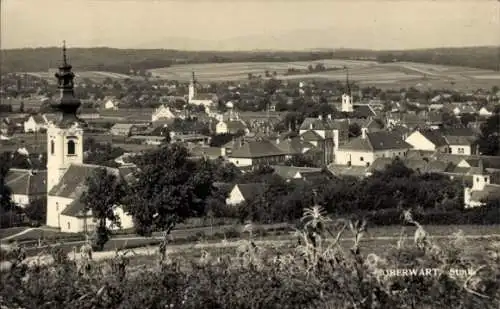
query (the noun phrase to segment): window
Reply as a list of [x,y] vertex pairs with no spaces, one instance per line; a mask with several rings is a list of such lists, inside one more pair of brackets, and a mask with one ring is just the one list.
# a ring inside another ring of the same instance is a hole
[[487,182],[488,180],[488,178],[486,177],[484,177],[484,181]]
[[68,155],[74,155],[76,154],[75,143],[73,140],[69,140],[67,144],[68,148]]
[[70,222],[67,222],[67,229],[70,230],[70,226],[71,228],[70,223]]
[[59,211],[59,204],[60,203],[56,202],[56,211]]
[[55,142],[52,140],[51,139],[50,146],[50,151],[52,155],[54,154],[55,150]]
[[480,181],[479,177],[477,177],[476,180],[478,183]]
[[360,161],[364,161],[364,158],[362,157],[360,157]]
[[458,148],[458,152],[459,154],[463,154],[464,152],[464,148]]

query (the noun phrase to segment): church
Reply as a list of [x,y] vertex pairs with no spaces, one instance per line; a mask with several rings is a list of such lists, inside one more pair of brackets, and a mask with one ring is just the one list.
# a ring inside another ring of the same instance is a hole
[[[96,223],[90,211],[86,211],[85,206],[80,200],[82,194],[86,189],[86,180],[97,168],[106,168],[110,172],[124,179],[128,179],[133,171],[130,167],[124,168],[113,168],[83,163],[83,137],[85,123],[77,117],[77,111],[81,104],[80,100],[75,97],[74,90],[74,81],[75,75],[72,71],[72,66],[67,62],[66,48],[64,44],[63,49],[63,62],[55,76],[57,79],[60,96],[59,100],[50,104],[56,115],[55,120],[49,123],[47,130],[47,214],[46,226],[57,228],[62,232],[75,233],[91,231],[95,227]],[[115,210],[121,221],[121,228],[126,229],[133,227],[132,218],[124,212],[118,205]],[[108,226],[114,230],[118,227]]]

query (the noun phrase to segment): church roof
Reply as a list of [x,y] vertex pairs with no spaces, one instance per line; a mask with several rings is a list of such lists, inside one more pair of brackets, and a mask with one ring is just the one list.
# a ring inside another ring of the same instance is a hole
[[135,169],[132,167],[128,166],[121,168],[111,168],[103,166],[86,164],[72,164],[65,173],[58,184],[56,185],[50,190],[49,195],[71,199],[74,200],[65,209],[62,213],[63,215],[72,216],[84,215],[80,212],[84,209],[84,205],[80,202],[80,198],[87,188],[86,184],[87,178],[93,174],[98,168],[104,168],[113,173],[127,180]]

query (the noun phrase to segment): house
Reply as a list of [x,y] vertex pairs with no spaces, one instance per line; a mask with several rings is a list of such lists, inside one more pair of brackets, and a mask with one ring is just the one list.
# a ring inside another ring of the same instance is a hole
[[215,102],[218,102],[217,96],[214,94],[198,94],[197,91],[196,86],[198,83],[195,78],[195,75],[193,71],[191,81],[189,85],[188,96],[188,103],[191,104],[200,106],[204,106],[206,111],[210,110],[211,106],[213,106]]
[[476,133],[470,128],[449,128],[445,130],[441,130],[441,132],[445,138],[448,144],[449,149],[449,153],[453,154],[464,155],[471,155],[477,153],[477,149],[476,145],[477,139]]
[[319,179],[325,179],[329,176],[324,172],[322,168],[302,167],[275,165],[269,166],[274,170],[274,174],[275,174],[288,181],[293,180],[301,179],[307,181]]
[[499,106],[490,104],[491,105],[483,106],[479,111],[479,116],[484,117],[490,117],[494,114],[497,109],[498,111]]
[[153,112],[151,116],[151,120],[153,123],[159,121],[172,121],[177,118],[182,118],[181,113],[172,111],[168,106],[162,105],[160,107],[156,108]]
[[228,160],[236,166],[239,167],[245,167],[263,164],[274,164],[284,162],[286,159],[286,154],[278,148],[269,140],[259,140],[261,141],[240,142],[239,146],[233,148],[228,156]]
[[126,123],[117,123],[111,127],[110,132],[112,135],[121,136],[129,136],[131,133],[132,129],[134,126],[134,124]]
[[43,129],[46,129],[49,121],[43,116],[45,115],[35,114],[37,115],[32,115],[28,117],[28,118],[24,123],[24,131],[25,133],[32,132],[37,132]]
[[189,149],[192,158],[207,158],[213,160],[226,156],[226,151],[224,147],[218,147],[198,146],[194,146]]
[[417,150],[432,151],[436,151],[446,153],[450,152],[449,151],[448,145],[447,141],[440,131],[434,130],[416,130],[409,135],[405,140],[405,142],[411,145],[413,149]]
[[406,156],[408,152],[412,147],[411,145],[402,140],[400,136],[391,132],[382,131],[369,133],[365,128],[362,128],[362,134],[360,137],[353,139],[346,144],[339,147],[339,148],[335,154],[335,163],[339,165],[368,166],[374,162],[376,158],[393,158],[398,157],[402,158]]
[[235,120],[223,121],[222,120],[217,123],[215,129],[216,134],[236,134],[240,132],[244,132],[245,134],[249,134],[250,131],[247,126],[242,120],[236,119]]
[[22,208],[28,205],[33,201],[39,199],[45,199],[47,186],[46,184],[47,176],[47,170],[33,170],[17,169],[11,168],[6,177],[5,184],[11,191],[11,195],[12,201]]
[[332,119],[331,114],[324,118],[321,115],[316,118],[305,118],[299,129],[299,134],[303,141],[310,143],[324,152],[324,164],[328,164],[332,162],[335,151],[342,145],[346,143],[348,139],[349,129],[349,125],[347,121]]
[[276,138],[273,143],[278,148],[287,154],[287,159],[294,157],[292,156],[302,155],[306,154],[309,150],[316,148],[316,146],[311,143],[306,141],[300,136],[293,137],[288,137],[284,139]]
[[[46,226],[60,228],[61,232],[65,232],[76,233],[91,230],[95,227],[96,223],[92,216],[91,211],[85,211],[85,205],[79,200],[86,189],[86,179],[95,171],[99,168],[105,168],[111,173],[115,174],[116,176],[126,178],[123,172],[129,172],[128,168],[122,169],[111,168],[79,163],[80,164],[71,164],[64,173],[60,181],[48,192],[47,201],[48,209]],[[124,213],[122,206],[116,206],[115,213],[120,217],[121,223],[121,228],[126,229],[134,227],[132,217]],[[116,227],[109,226],[115,230]]]
[[245,184],[236,184],[230,191],[227,199],[226,200],[226,204],[232,206],[236,206],[241,204],[241,203],[249,201],[253,199],[263,193],[265,189],[265,185],[261,183],[249,183]]
[[119,105],[119,102],[114,98],[110,97],[106,97],[104,100],[104,103],[102,104],[102,108],[108,110],[117,110]]
[[493,198],[496,199],[500,199],[500,185],[491,183],[491,179],[489,173],[485,170],[483,165],[482,160],[480,160],[478,166],[471,171],[473,178],[473,182],[472,187],[466,187],[464,190],[464,204],[466,208],[479,207],[485,204],[485,200]]

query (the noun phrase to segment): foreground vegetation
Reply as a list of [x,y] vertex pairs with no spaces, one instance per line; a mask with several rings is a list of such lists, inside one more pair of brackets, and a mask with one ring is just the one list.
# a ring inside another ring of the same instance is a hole
[[[395,244],[395,248],[382,255],[365,252],[360,242],[366,232],[366,222],[354,221],[339,221],[334,228],[326,228],[329,218],[324,216],[319,206],[305,210],[302,218],[303,226],[296,234],[298,242],[286,250],[275,250],[255,245],[251,225],[246,226],[250,237],[232,254],[211,254],[205,251],[199,259],[181,260],[168,254],[166,240],[160,246],[157,265],[144,269],[130,266],[130,255],[125,252],[117,252],[116,257],[103,265],[93,261],[90,244],[82,246],[80,262],[69,261],[66,254],[62,254],[55,248],[52,253],[55,261],[53,265],[36,265],[29,267],[22,263],[22,252],[13,255],[11,267],[2,273],[3,283],[0,287],[0,304],[7,308],[296,308],[497,308],[500,297],[500,271],[499,246],[492,243],[481,251],[471,252],[466,239],[459,233],[455,235],[454,240],[440,246],[430,240],[424,228],[406,211],[404,220],[416,226],[413,244],[405,244],[403,238]],[[391,276],[386,273],[388,269],[440,269],[436,275]],[[355,239],[347,251],[338,243],[346,235]],[[458,276],[450,275],[450,269],[463,269],[467,272]]]

